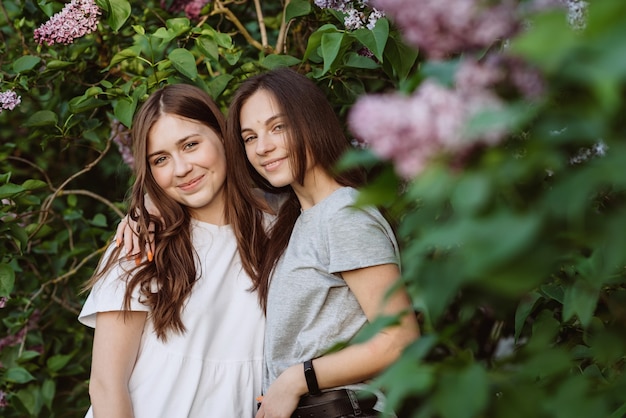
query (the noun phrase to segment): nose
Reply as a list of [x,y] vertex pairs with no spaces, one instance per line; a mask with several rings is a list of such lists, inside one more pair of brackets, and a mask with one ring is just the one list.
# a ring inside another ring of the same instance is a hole
[[275,145],[270,135],[266,134],[259,134],[257,138],[256,145],[256,153],[259,155],[264,155],[270,152],[275,149]]
[[180,157],[175,157],[173,158],[175,167],[174,168],[174,174],[179,177],[183,177],[189,173],[192,169],[192,164],[184,158]]

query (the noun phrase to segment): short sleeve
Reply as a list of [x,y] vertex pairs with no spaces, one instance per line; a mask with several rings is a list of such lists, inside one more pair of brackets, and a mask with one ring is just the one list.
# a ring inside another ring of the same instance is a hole
[[[127,273],[124,267],[130,267],[130,263],[126,266],[121,263],[117,263],[111,267],[107,274],[101,277],[99,281],[95,284],[85,302],[79,315],[78,320],[85,325],[94,328],[96,324],[96,314],[100,312],[122,311],[126,286]],[[135,289],[131,297],[130,306],[130,311],[150,311],[149,307],[139,301],[139,289]],[[109,259],[114,248],[113,244],[107,251],[103,260]]]
[[347,206],[338,210],[331,219],[328,225],[329,272],[334,273],[385,264],[399,264],[399,255],[397,243],[390,226],[379,211],[374,208],[358,208]]

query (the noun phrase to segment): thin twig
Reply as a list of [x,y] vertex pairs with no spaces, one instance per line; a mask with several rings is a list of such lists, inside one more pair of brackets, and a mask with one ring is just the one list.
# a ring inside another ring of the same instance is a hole
[[46,198],[42,207],[42,212],[37,226],[30,235],[31,238],[39,231],[47,219],[48,213],[53,201],[62,194],[64,187],[70,182],[81,175],[89,171],[102,160],[110,148],[113,138],[113,134],[107,141],[104,150],[102,150],[96,159],[87,165],[81,170],[75,173],[69,177],[50,195]]
[[214,10],[209,14],[211,15],[224,14],[228,20],[232,22],[237,28],[241,34],[246,40],[249,44],[261,51],[265,51],[267,49],[250,35],[250,34],[236,16],[218,0],[214,1]]
[[20,157],[12,156],[10,156],[6,157],[10,160],[13,160],[21,162],[30,166],[34,168],[41,173],[49,187],[52,191],[54,188],[52,182],[45,171],[34,163],[26,159]]
[[261,38],[261,42],[264,49],[268,49],[268,42],[266,28],[265,24],[262,10],[260,0],[254,0],[255,7],[258,21]]
[[48,281],[42,284],[41,285],[37,292],[32,295],[23,310],[26,311],[32,303],[43,291],[47,286],[58,283],[67,279],[78,272],[86,263],[96,256],[98,256],[108,248],[109,244],[108,242],[106,245],[98,249],[87,256],[83,259],[75,266],[64,274]]
[[95,193],[88,190],[78,189],[72,190],[66,190],[62,191],[58,194],[59,196],[74,195],[82,195],[90,197],[103,203],[111,209],[121,218],[122,218],[126,215],[116,207],[112,202],[105,198]]
[[277,54],[281,54],[283,52],[286,42],[286,37],[287,31],[289,26],[287,21],[285,19],[286,11],[287,7],[291,0],[285,0],[285,3],[283,9],[281,25],[279,31],[276,44],[276,48],[275,50]]

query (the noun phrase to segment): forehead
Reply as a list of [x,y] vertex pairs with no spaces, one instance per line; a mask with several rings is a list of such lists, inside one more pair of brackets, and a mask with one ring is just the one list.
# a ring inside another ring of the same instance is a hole
[[281,113],[281,108],[273,93],[265,89],[258,90],[243,102],[240,112],[240,122],[244,129],[244,124],[248,123],[265,122],[267,118],[275,115]]
[[175,115],[167,114],[163,114],[152,126],[148,133],[147,144],[148,154],[160,150],[164,150],[175,145],[182,140],[197,135],[219,138],[216,132],[204,124],[197,121]]

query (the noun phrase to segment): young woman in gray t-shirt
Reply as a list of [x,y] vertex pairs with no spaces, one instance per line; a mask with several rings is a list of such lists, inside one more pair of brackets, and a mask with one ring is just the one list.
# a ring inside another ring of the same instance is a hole
[[[354,400],[366,382],[397,359],[403,349],[420,334],[408,295],[401,287],[388,297],[386,293],[400,278],[398,247],[393,232],[379,211],[374,208],[355,208],[357,193],[362,177],[357,171],[337,173],[333,168],[349,145],[337,117],[324,95],[309,79],[289,69],[278,69],[248,79],[239,87],[230,106],[227,126],[226,153],[237,183],[243,188],[253,182],[267,191],[287,193],[269,232],[270,239],[265,263],[259,268],[259,297],[267,315],[265,342],[266,368],[263,397],[257,418],[312,416],[325,417],[376,416],[381,403]],[[398,324],[382,330],[366,342],[349,344],[360,330],[379,315],[393,315],[403,313]],[[348,343],[343,349],[331,351],[342,343]]]

